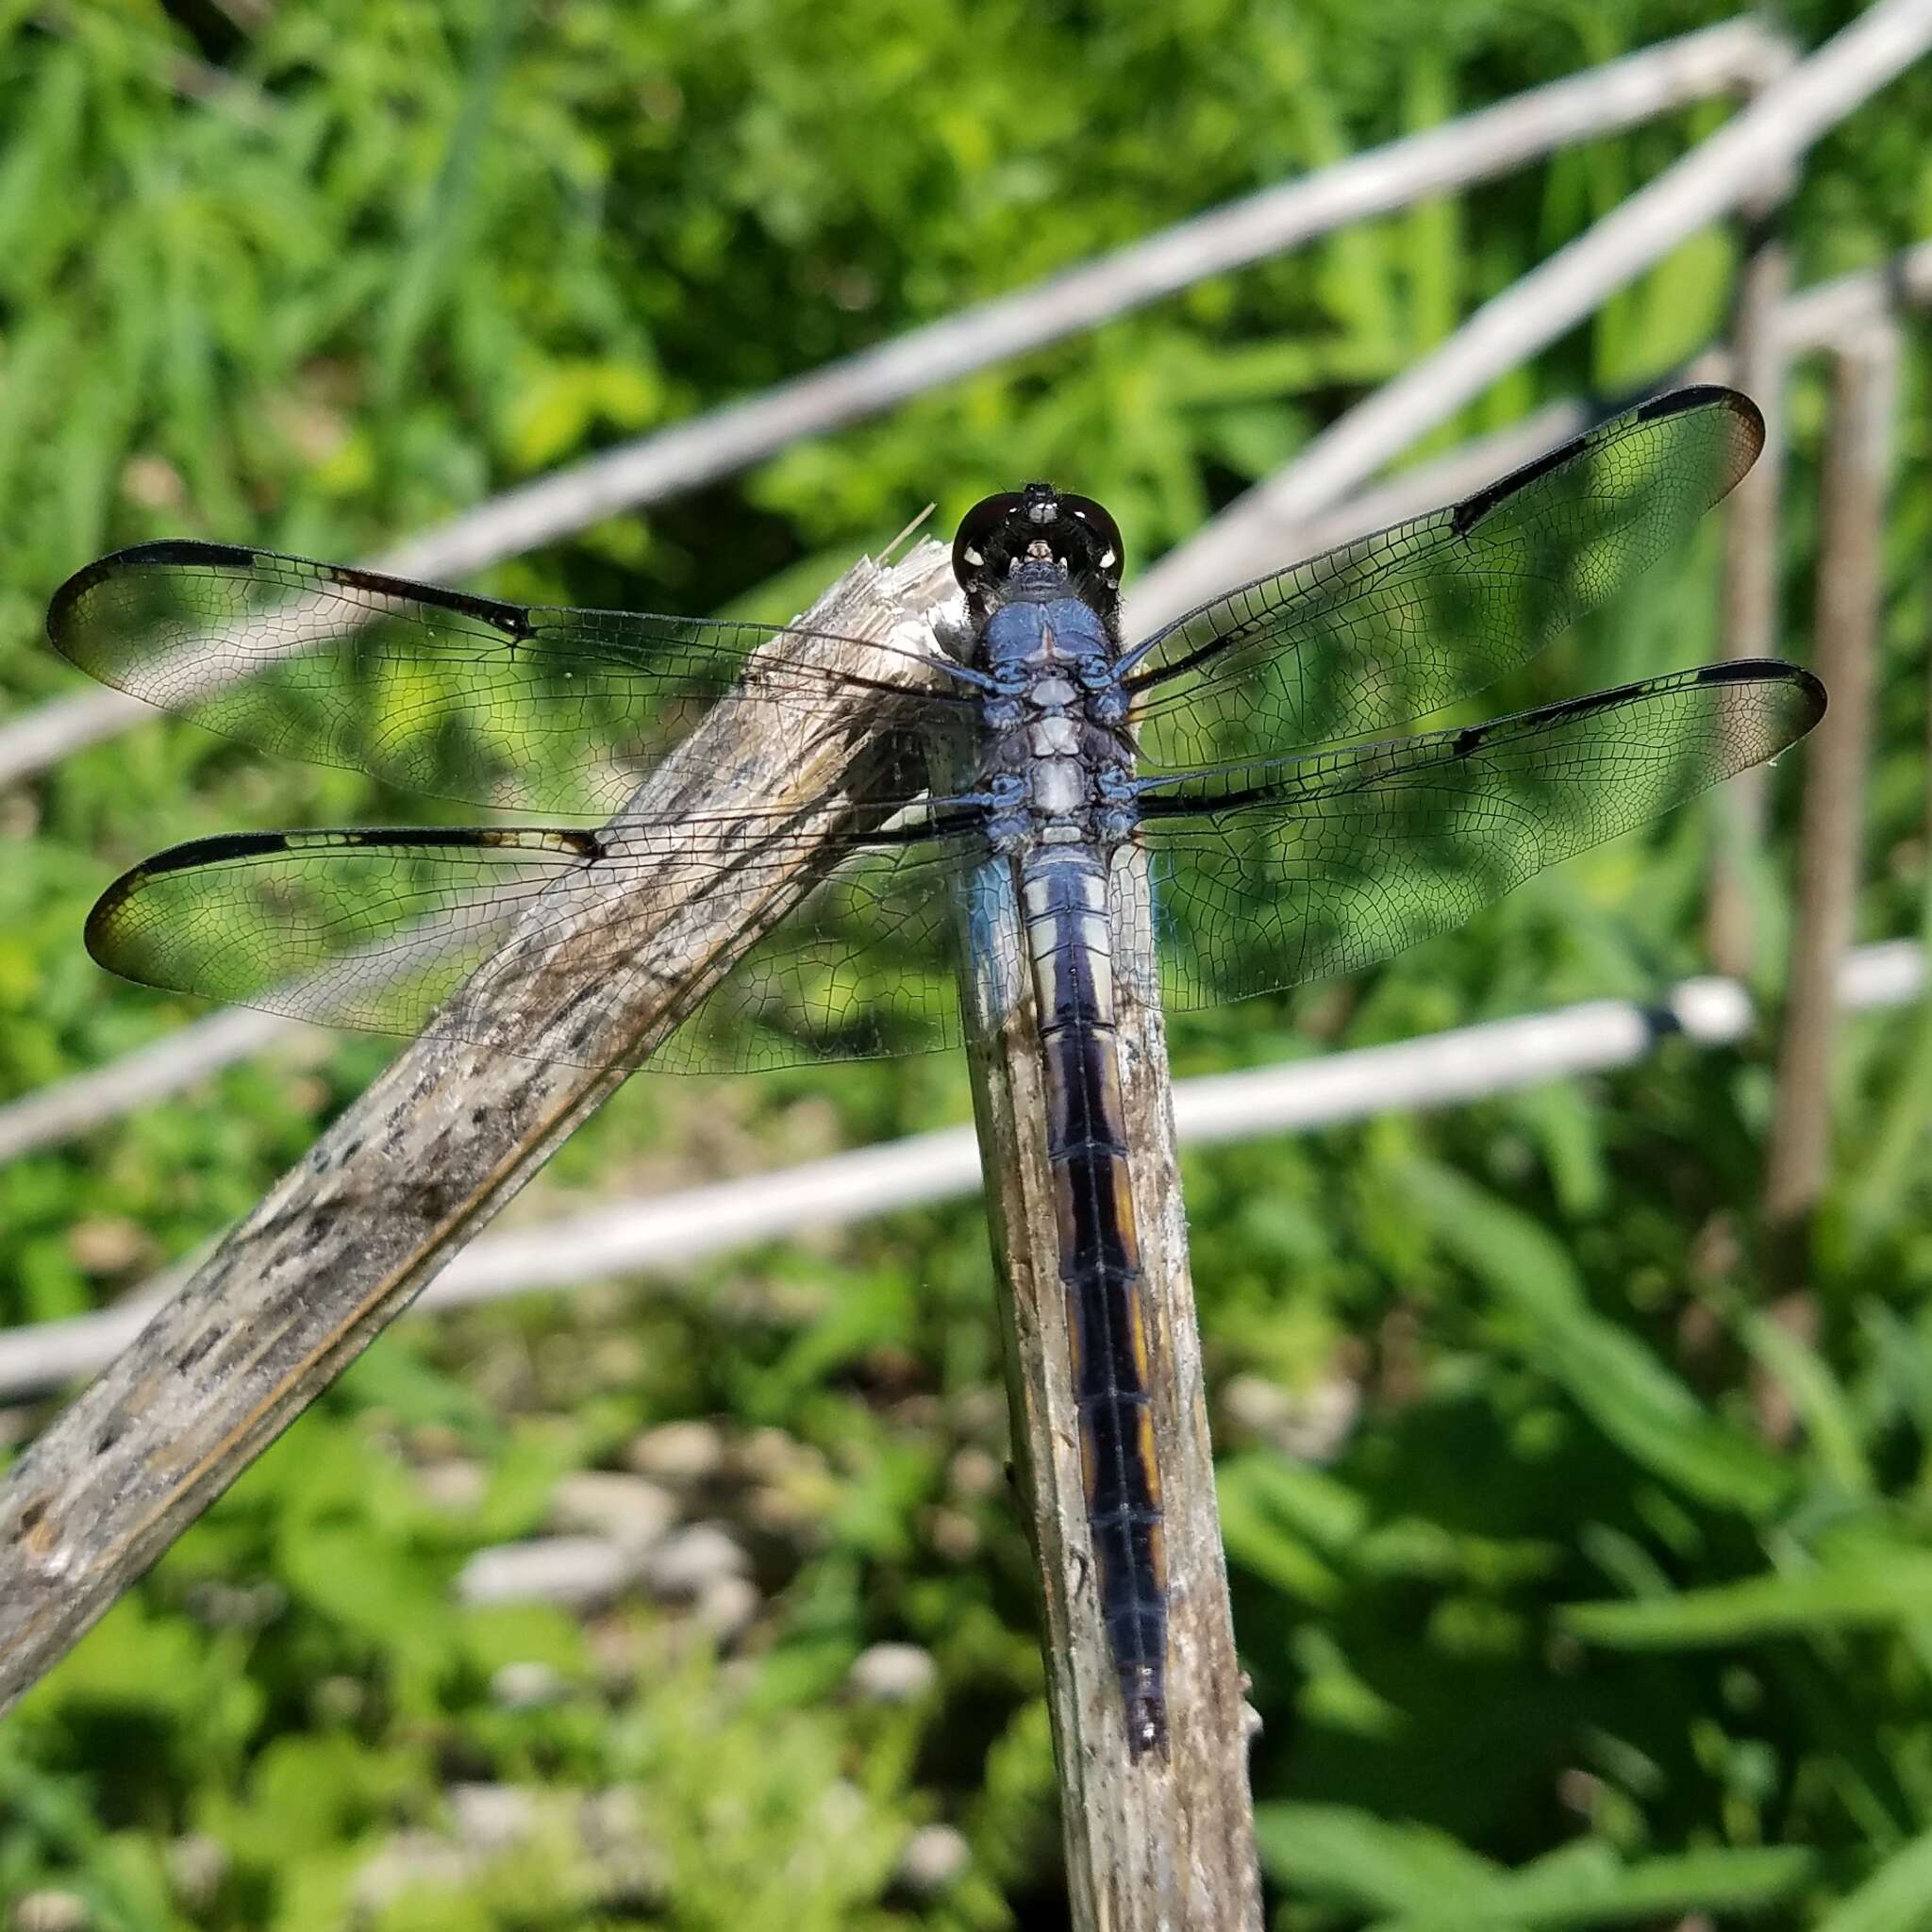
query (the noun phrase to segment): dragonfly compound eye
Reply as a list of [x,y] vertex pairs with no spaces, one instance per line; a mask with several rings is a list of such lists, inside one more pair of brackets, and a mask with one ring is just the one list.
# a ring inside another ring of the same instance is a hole
[[1091,498],[1058,492],[1045,483],[1032,483],[1022,492],[1006,492],[984,499],[970,510],[959,525],[953,552],[954,575],[964,590],[1005,579],[1022,562],[1058,562],[1065,572],[1118,586],[1122,571],[1123,548],[1118,525],[1106,509]]
[[1108,581],[1118,584],[1124,569],[1124,546],[1118,524],[1106,508],[1090,497],[1063,493],[1058,500],[1061,517],[1084,528],[1091,536],[1088,566]]
[[974,583],[990,575],[1005,575],[1008,554],[1015,549],[1014,540],[1024,522],[1024,498],[1016,492],[1005,492],[983,499],[970,510],[959,525],[953,550],[953,571],[962,589],[971,590]]

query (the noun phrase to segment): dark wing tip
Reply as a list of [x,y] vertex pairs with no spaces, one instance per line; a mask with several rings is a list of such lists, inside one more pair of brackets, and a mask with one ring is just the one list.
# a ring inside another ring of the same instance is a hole
[[79,633],[77,608],[90,591],[104,582],[149,570],[200,569],[277,576],[324,592],[330,586],[444,610],[477,620],[503,635],[518,640],[533,634],[532,613],[525,608],[488,597],[354,566],[331,564],[265,548],[188,540],[158,540],[125,548],[82,568],[58,589],[49,602],[46,625],[49,641],[65,656],[97,676],[105,674],[68,645]]
[[83,932],[85,947],[97,965],[138,983],[167,986],[170,990],[192,991],[151,976],[135,960],[125,934],[117,922],[124,908],[161,875],[289,850],[291,835],[278,832],[243,832],[216,834],[170,846],[124,873],[104,891],[88,914]]
[[1739,431],[1733,457],[1710,501],[1722,501],[1750,469],[1762,449],[1765,434],[1764,419],[1757,405],[1744,393],[1718,385],[1693,385],[1652,398],[1589,429],[1475,491],[1448,508],[1452,528],[1464,536],[1475,528],[1492,510],[1543,476],[1555,473],[1591,452],[1607,430],[1626,433],[1637,426],[1707,410],[1722,410],[1731,417]]
[[117,930],[117,919],[126,902],[145,884],[153,866],[143,863],[121,874],[102,893],[89,912],[83,930],[85,949],[97,965],[124,978],[137,978],[124,962],[127,952]]
[[1793,722],[1795,725],[1790,742],[1807,734],[1824,716],[1828,703],[1827,690],[1814,673],[1787,661],[1768,658],[1729,660],[1700,667],[1696,680],[1704,685],[1752,684],[1781,686],[1791,693],[1795,701]]
[[251,568],[260,555],[268,554],[248,546],[184,539],[162,539],[130,546],[101,559],[94,568],[102,571],[175,564],[194,564],[230,568]]
[[1756,403],[1746,394],[1723,384],[1690,384],[1655,396],[1637,406],[1633,413],[1641,420],[1657,420],[1714,406],[1725,408],[1746,424],[1762,430],[1763,418]]
[[1632,412],[1638,421],[1656,421],[1707,408],[1722,408],[1731,415],[1740,429],[1739,452],[1742,458],[1724,493],[1751,468],[1763,449],[1766,434],[1764,416],[1756,402],[1742,391],[1719,384],[1695,384],[1650,399]]
[[88,592],[102,583],[131,573],[151,568],[188,565],[247,570],[255,565],[258,553],[246,547],[190,540],[169,539],[137,544],[101,558],[75,573],[57,589],[49,602],[46,622],[48,639],[62,655],[74,658],[62,639],[71,635],[75,608]]

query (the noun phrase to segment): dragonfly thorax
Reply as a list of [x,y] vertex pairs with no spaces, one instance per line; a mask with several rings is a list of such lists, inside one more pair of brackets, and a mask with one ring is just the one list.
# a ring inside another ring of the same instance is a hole
[[993,806],[987,825],[994,847],[1006,854],[1053,844],[1113,844],[1131,833],[1133,747],[1124,723],[1124,698],[1110,672],[1117,651],[1100,614],[1064,590],[1057,598],[1008,603],[993,612],[981,634],[981,660],[994,678],[997,693],[984,706],[981,774]]

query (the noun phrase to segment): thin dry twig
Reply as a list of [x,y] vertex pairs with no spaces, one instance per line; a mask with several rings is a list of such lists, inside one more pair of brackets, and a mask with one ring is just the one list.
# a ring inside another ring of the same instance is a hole
[[[1682,982],[1654,1007],[1612,998],[1284,1064],[1183,1081],[1174,1091],[1180,1139],[1191,1147],[1274,1133],[1308,1131],[1401,1109],[1441,1108],[1637,1062],[1669,1039],[1708,1047],[1744,1040],[1757,1022],[1748,990],[1728,978],[1706,977]],[[600,1279],[671,1272],[720,1254],[970,1193],[981,1184],[977,1145],[972,1128],[958,1125],[652,1199],[617,1201],[508,1232],[488,1233],[458,1256],[417,1302],[410,1312],[450,1309],[531,1292],[567,1291]],[[0,1331],[0,1401],[34,1394],[98,1371],[128,1343],[193,1271],[192,1266],[168,1273],[101,1312]],[[1840,964],[1836,995],[1847,1013],[1893,1008],[1921,1000],[1927,982],[1925,955],[1913,941],[1890,941],[1853,950]]]
[[1134,604],[1137,628],[1176,619],[1197,601],[1194,586],[1235,581],[1240,560],[1264,542],[1291,552],[1302,527],[1501,376],[1574,326],[1601,303],[1700,227],[1759,193],[1767,177],[1789,168],[1811,142],[1932,46],[1932,0],[1880,0],[1698,147],[1562,249],[1490,301],[1440,347],[1329,426],[1276,475],[1249,491],[1207,531],[1165,558],[1141,581]]
[[[372,559],[369,567],[406,575],[452,579],[573,534],[603,519],[701,486],[748,467],[798,440],[853,424],[961,375],[1054,342],[1219,274],[1290,249],[1336,227],[1506,172],[1577,141],[1600,137],[1711,95],[1751,86],[1777,58],[1778,39],[1751,20],[1736,20],[1639,52],[1191,219],[1097,260],[898,337],[886,343],[510,491]],[[55,700],[0,726],[0,790],[64,758],[153,715],[119,692],[92,691]]]
[[[751,945],[812,885],[807,842],[832,834],[847,820],[891,708],[855,680],[846,711],[801,749],[770,701],[748,695],[716,707],[619,817],[644,813],[687,824],[688,844],[650,869],[618,868],[575,891],[568,914],[541,902],[489,965],[500,1025],[532,1058],[431,1034],[406,1049],[110,1366],[35,1442],[0,1486],[0,1709],[61,1656],[187,1524],[367,1345]],[[907,680],[932,641],[929,615],[956,595],[946,551],[925,542],[891,573],[862,563],[814,609],[810,625],[869,641],[824,648],[825,666]],[[798,835],[796,864],[766,863],[741,890],[717,891],[718,869],[744,857],[745,821],[733,810],[750,789],[761,799],[760,824],[783,821]],[[623,998],[587,1006],[582,995],[605,971],[609,922],[641,900],[654,906],[654,935],[623,977]],[[870,645],[891,640],[903,649],[881,657]]]
[[1784,304],[1777,314],[1776,334],[1786,358],[1833,346],[1868,324],[1932,304],[1932,242],[1924,242],[1900,252],[1874,269],[1854,272],[1810,287]]
[[1767,1224],[1779,1236],[1798,1233],[1822,1196],[1827,1173],[1831,1115],[1829,1086],[1837,1018],[1832,978],[1851,934],[1859,871],[1883,580],[1882,539],[1890,464],[1899,348],[1897,326],[1878,322],[1837,355],[1824,472],[1814,664],[1829,693],[1830,705],[1807,755],[1800,835],[1798,896],[1765,1193]]

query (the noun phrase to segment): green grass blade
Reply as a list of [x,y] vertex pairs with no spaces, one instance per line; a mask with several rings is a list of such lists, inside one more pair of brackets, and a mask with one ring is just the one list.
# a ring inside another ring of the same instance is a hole
[[1732,1583],[1639,1601],[1573,1605],[1561,1612],[1561,1622],[1579,1638],[1612,1648],[1640,1650],[1690,1648],[1747,1642],[1763,1638],[1890,1626],[1932,1615],[1932,1552],[1903,1545],[1863,1542],[1856,1553],[1792,1574],[1769,1573]]

